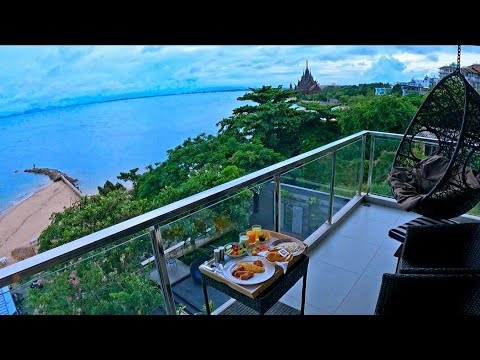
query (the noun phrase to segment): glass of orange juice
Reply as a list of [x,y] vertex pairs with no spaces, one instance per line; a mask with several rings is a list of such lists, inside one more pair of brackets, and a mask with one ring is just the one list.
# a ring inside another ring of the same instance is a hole
[[262,235],[263,233],[261,225],[252,225],[252,231],[253,229],[256,233],[256,241],[258,241],[261,234]]
[[261,225],[252,225],[252,230],[256,231],[258,235],[262,234],[262,229]]
[[249,239],[249,244],[254,244],[256,241],[256,235],[257,235],[256,231],[252,229],[248,229],[246,232],[247,235]]

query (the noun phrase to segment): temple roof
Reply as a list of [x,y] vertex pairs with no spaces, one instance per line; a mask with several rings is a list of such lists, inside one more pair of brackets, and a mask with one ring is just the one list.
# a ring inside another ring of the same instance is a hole
[[306,69],[305,69],[301,78],[295,87],[295,89],[302,91],[302,93],[307,94],[316,93],[321,91],[321,90],[318,84],[314,79],[308,67],[308,60],[306,60]]

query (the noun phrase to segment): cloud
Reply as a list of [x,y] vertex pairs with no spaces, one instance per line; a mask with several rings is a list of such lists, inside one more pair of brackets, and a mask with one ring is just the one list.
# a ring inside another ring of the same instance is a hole
[[364,80],[367,82],[385,82],[392,83],[399,79],[404,77],[403,72],[407,67],[404,63],[393,57],[389,56],[381,56],[378,60],[372,63],[363,73]]
[[[27,110],[32,108],[72,104],[78,101],[135,95],[171,92],[201,90],[214,87],[236,88],[257,87],[262,85],[285,86],[297,82],[301,76],[307,59],[314,77],[322,84],[354,84],[376,81],[388,82],[405,81],[428,74],[436,75],[440,66],[456,61],[456,46],[362,46],[358,45],[340,46],[231,46],[0,46],[0,115]],[[462,65],[480,61],[480,46],[463,46],[462,51]]]

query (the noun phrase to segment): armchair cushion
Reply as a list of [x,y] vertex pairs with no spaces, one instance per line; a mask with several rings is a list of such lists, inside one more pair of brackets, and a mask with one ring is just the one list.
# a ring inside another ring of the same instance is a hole
[[375,314],[386,315],[410,315],[414,314],[425,315],[480,315],[480,275],[470,275],[420,274],[384,274],[376,307]]
[[397,269],[397,273],[476,273],[480,274],[480,224],[472,223],[466,224],[435,225],[427,226],[412,226],[408,228],[403,248],[399,257]]

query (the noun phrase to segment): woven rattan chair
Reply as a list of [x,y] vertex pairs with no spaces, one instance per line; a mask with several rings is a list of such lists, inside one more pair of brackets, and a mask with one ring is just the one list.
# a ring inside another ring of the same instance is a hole
[[426,274],[430,273],[459,274],[480,274],[480,224],[476,223],[468,223],[466,224],[418,226],[412,226],[408,227],[403,248],[398,260],[397,273],[414,273],[418,274],[422,273]]
[[[463,75],[460,66],[460,46],[458,52],[457,69],[442,79],[430,92],[410,123],[397,150],[390,175],[390,183],[395,198],[402,208],[433,218],[447,219],[461,215],[473,208],[480,200],[480,140],[480,96]],[[427,146],[417,142],[417,136],[427,140]],[[431,164],[436,164],[434,172]],[[434,158],[434,162],[427,166]]]
[[413,315],[480,315],[480,275],[408,274],[384,274],[376,307],[375,314],[380,315]]

